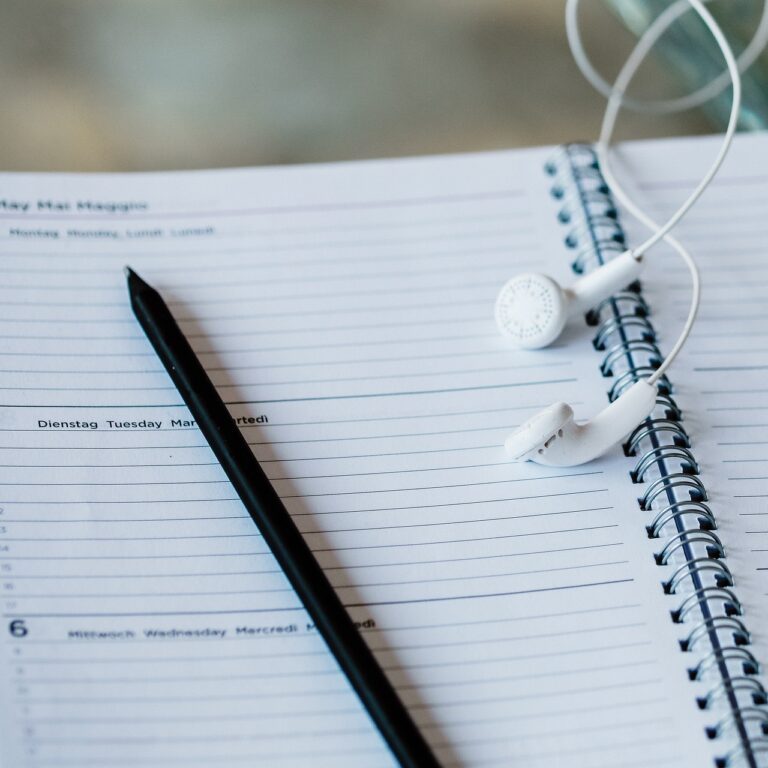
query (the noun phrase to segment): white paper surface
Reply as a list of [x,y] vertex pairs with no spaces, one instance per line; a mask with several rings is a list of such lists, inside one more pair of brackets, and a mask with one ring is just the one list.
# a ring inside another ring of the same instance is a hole
[[502,449],[504,435],[538,408],[562,398],[586,418],[605,405],[605,382],[596,372],[600,357],[577,326],[545,353],[510,351],[495,331],[491,309],[498,286],[515,271],[540,268],[567,280],[568,262],[540,151],[298,168],[137,176],[5,175],[0,206],[1,470],[0,587],[2,614],[2,758],[11,766],[391,766],[392,759],[257,533],[130,313],[121,267],[127,262],[163,293],[350,612],[446,766],[611,766],[703,764],[710,754],[656,572],[623,457],[564,471],[507,462]]
[[[768,175],[762,170],[768,146],[767,134],[740,136],[715,182],[680,226],[679,235],[699,264],[703,283],[701,311],[690,340],[670,374],[686,416],[686,428],[694,440],[694,451],[702,466],[702,476],[710,496],[710,504],[719,521],[719,534],[727,546],[728,564],[735,576],[736,592],[745,606],[745,622],[753,635],[754,651],[763,662],[768,656],[768,430],[768,312],[768,263],[765,244],[768,233]],[[636,194],[659,218],[672,212],[694,186],[717,150],[719,136],[698,140],[658,142],[633,145],[631,151],[620,153],[622,178],[637,179]],[[680,327],[691,295],[688,273],[673,253],[662,248],[649,258],[646,290],[656,310],[654,322],[668,349]]]

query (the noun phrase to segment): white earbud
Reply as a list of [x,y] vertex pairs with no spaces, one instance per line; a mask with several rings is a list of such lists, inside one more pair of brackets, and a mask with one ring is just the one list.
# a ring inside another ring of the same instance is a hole
[[636,383],[592,420],[579,424],[574,421],[572,408],[566,403],[556,403],[532,417],[506,439],[505,448],[514,461],[529,461],[548,466],[573,466],[585,463],[599,456],[624,437],[652,412],[656,402],[657,386],[646,379]]
[[521,348],[532,349],[547,346],[559,336],[568,319],[577,314],[586,312],[604,299],[633,282],[639,276],[644,262],[631,251],[626,252],[576,281],[572,287],[563,289],[554,279],[539,273],[525,273],[510,279],[502,288],[498,296],[495,307],[496,322],[499,330]]
[[[706,25],[720,48],[726,63],[733,93],[729,121],[720,150],[706,174],[678,209],[660,226],[644,213],[623,189],[612,172],[609,147],[617,116],[625,99],[625,92],[636,71],[661,35],[682,11],[684,0],[680,0],[664,12],[646,31],[622,68],[610,92],[596,151],[606,182],[619,201],[654,233],[632,251],[628,251],[580,279],[570,288],[564,289],[550,277],[536,273],[520,275],[504,285],[497,299],[495,310],[496,322],[501,332],[522,348],[536,348],[548,345],[558,337],[570,316],[587,311],[636,279],[641,272],[643,255],[659,241],[665,240],[681,255],[691,273],[693,292],[690,310],[683,330],[668,354],[648,379],[639,381],[590,421],[578,424],[574,421],[572,408],[564,403],[556,403],[530,419],[506,439],[505,446],[512,459],[519,461],[530,460],[547,466],[573,466],[591,461],[617,443],[651,413],[656,404],[658,381],[678,354],[689,335],[699,306],[700,286],[698,270],[690,255],[669,233],[692,207],[716,175],[731,145],[738,123],[741,101],[741,80],[738,64],[722,31],[704,5],[707,0],[685,0]],[[603,84],[588,62],[579,38],[576,11],[579,0],[568,0],[568,38],[579,68],[602,90]],[[698,100],[703,93],[710,98],[710,85],[681,101]],[[768,0],[764,0],[766,8],[764,16],[768,19]]]

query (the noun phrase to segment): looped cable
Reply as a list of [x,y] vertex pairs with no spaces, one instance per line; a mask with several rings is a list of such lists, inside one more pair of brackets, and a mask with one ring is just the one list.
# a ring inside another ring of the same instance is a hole
[[602,215],[600,216],[595,216],[584,222],[576,226],[566,235],[565,244],[570,248],[577,248],[585,235],[590,234],[590,240],[594,237],[622,245],[626,242],[623,230],[616,217]]
[[593,345],[597,351],[604,351],[606,348],[606,343],[609,337],[613,334],[624,334],[630,328],[636,327],[640,329],[641,340],[648,343],[653,343],[656,339],[656,334],[655,330],[649,321],[641,315],[625,313],[611,318],[600,326],[600,328],[593,340]]
[[[617,308],[622,312],[622,306],[625,302],[629,302],[634,311],[634,315],[646,317],[650,314],[650,309],[647,303],[643,297],[638,291],[629,290],[619,292],[608,298],[603,300],[590,311],[591,319],[594,321],[593,324],[598,325],[600,314],[604,309],[608,308],[612,309]],[[611,316],[604,322],[610,322],[615,318],[612,312]]]
[[582,274],[586,272],[586,267],[590,262],[594,262],[599,265],[603,254],[607,252],[612,252],[619,255],[626,250],[623,244],[613,240],[600,239],[595,243],[585,246],[577,253],[571,266],[574,272],[578,274]]
[[760,666],[754,655],[743,647],[731,646],[727,646],[711,652],[694,667],[688,670],[689,678],[694,681],[703,679],[703,677],[711,667],[718,665],[722,662],[726,663],[736,661],[741,662],[743,671],[745,675],[755,675],[760,673]]
[[709,571],[715,572],[715,582],[718,587],[734,587],[733,578],[729,568],[721,559],[701,558],[694,558],[683,563],[666,582],[662,582],[663,589],[668,594],[676,594],[678,587],[688,578],[693,579],[694,575]]
[[715,631],[731,630],[733,633],[734,643],[738,646],[750,645],[750,635],[741,621],[732,617],[718,616],[716,617],[710,617],[698,623],[686,638],[680,642],[681,648],[684,652],[693,652],[699,640],[703,637],[707,637],[710,632]]
[[[753,756],[757,754],[768,754],[768,738],[753,738],[748,741],[748,748],[741,740],[723,757],[716,759],[715,764],[716,768],[737,768],[738,764],[748,766],[746,749],[749,748],[749,756]],[[739,762],[736,762],[737,758]]]
[[648,364],[654,367],[661,363],[661,354],[658,348],[654,343],[640,339],[626,341],[620,342],[612,346],[605,355],[600,369],[603,376],[612,376],[614,373],[613,367],[616,362],[634,353],[643,353],[647,355]]
[[680,524],[680,519],[686,516],[695,516],[699,524],[699,530],[717,530],[717,525],[714,515],[708,505],[701,502],[690,500],[684,500],[671,503],[659,511],[651,524],[647,528],[650,538],[658,538],[663,527],[667,524],[674,521],[676,524]]
[[710,739],[715,739],[721,737],[723,733],[733,729],[737,726],[738,720],[742,723],[749,722],[754,722],[759,724],[764,733],[768,733],[768,713],[764,710],[753,707],[740,707],[737,719],[736,713],[732,712],[725,716],[715,725],[706,729],[706,733]]
[[716,559],[725,557],[725,550],[718,536],[710,531],[694,531],[684,530],[669,539],[668,539],[662,551],[658,553],[654,556],[657,564],[661,566],[669,564],[671,556],[679,549],[695,543],[705,544],[709,557]]
[[576,170],[585,167],[589,167],[598,168],[597,155],[593,147],[588,144],[577,142],[571,142],[561,147],[560,149],[567,159],[569,163],[569,169],[572,173]]
[[673,421],[682,421],[682,413],[677,404],[671,396],[672,395],[664,395],[660,394],[657,395],[656,404],[665,409],[666,418]]
[[664,445],[649,450],[640,458],[630,475],[634,483],[642,483],[646,473],[652,466],[672,460],[679,461],[685,474],[699,474],[699,466],[690,449],[674,445]]
[[617,218],[618,212],[612,199],[605,188],[601,187],[584,188],[580,189],[569,180],[559,180],[553,187],[551,191],[556,189],[559,195],[558,199],[562,201],[562,206],[558,214],[558,220],[563,224],[569,224],[560,214],[566,211],[573,217],[577,217],[581,221],[590,216],[593,206],[607,208],[614,212],[613,219]]
[[672,473],[663,476],[651,483],[641,498],[638,500],[641,510],[651,510],[654,501],[661,494],[669,491],[674,488],[688,488],[692,501],[707,501],[707,492],[701,480],[696,476],[683,473]]
[[561,224],[569,224],[573,222],[574,218],[581,215],[586,217],[599,216],[607,217],[615,220],[618,216],[618,212],[616,208],[606,196],[599,193],[595,192],[582,198],[571,201],[567,193],[563,200],[565,202],[558,213],[558,219]]
[[765,705],[768,701],[768,696],[764,687],[758,680],[753,677],[741,676],[733,676],[722,681],[714,688],[707,692],[706,696],[698,698],[697,702],[700,709],[705,710],[711,708],[714,703],[720,699],[732,693],[739,692],[746,692],[750,694],[755,705]]
[[[626,371],[617,378],[609,391],[609,399],[612,402],[622,395],[625,390],[641,379],[649,377],[657,372],[657,368],[649,365],[639,365]],[[665,375],[657,380],[658,393],[666,396],[671,393],[672,389],[668,379]]]
[[726,615],[742,615],[742,607],[740,602],[734,593],[728,588],[713,586],[707,586],[698,589],[687,596],[677,609],[671,612],[672,619],[674,623],[684,623],[689,613],[697,608],[701,608],[703,598],[708,600],[720,599],[725,607]]
[[686,448],[691,448],[690,440],[688,435],[678,421],[665,418],[658,418],[656,419],[649,419],[642,423],[633,431],[625,444],[625,454],[628,456],[635,456],[638,448],[642,440],[658,434],[662,432],[670,432],[673,436],[675,445]]

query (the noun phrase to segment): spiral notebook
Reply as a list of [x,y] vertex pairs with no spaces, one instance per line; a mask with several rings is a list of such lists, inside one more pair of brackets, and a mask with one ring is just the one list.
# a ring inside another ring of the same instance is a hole
[[[508,431],[554,400],[566,400],[586,419],[655,366],[681,327],[690,293],[685,269],[661,247],[641,280],[600,305],[545,352],[512,351],[494,329],[492,309],[497,288],[514,272],[540,269],[566,281],[613,257],[642,234],[616,208],[589,146],[316,166],[140,175],[4,175],[0,200],[0,613],[0,764],[3,768],[221,766],[393,766],[393,760],[239,503],[129,311],[121,267],[128,262],[161,290],[355,621],[445,766],[768,766],[768,705],[761,666],[768,658],[768,360],[766,222],[768,136],[739,136],[720,176],[679,230],[704,271],[704,304],[693,338],[663,384],[655,412],[606,458],[568,470],[509,463],[501,446]],[[633,143],[617,150],[616,165],[648,209],[661,218],[695,185],[719,138]]]

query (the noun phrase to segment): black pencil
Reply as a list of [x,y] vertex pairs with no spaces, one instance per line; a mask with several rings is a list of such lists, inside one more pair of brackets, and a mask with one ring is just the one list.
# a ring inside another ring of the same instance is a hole
[[439,768],[439,763],[363,639],[235,423],[227,408],[159,293],[126,267],[127,282],[133,312],[244,505],[331,651],[397,759],[403,768]]

